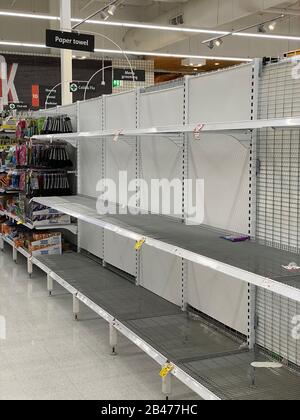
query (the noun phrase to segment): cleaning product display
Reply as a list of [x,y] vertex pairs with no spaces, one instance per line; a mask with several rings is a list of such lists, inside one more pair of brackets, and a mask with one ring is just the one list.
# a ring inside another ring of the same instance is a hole
[[10,167],[14,166],[18,167],[45,168],[56,168],[58,169],[72,167],[72,162],[69,157],[66,142],[58,141],[51,143],[45,143],[47,142],[40,143],[30,140],[20,140],[15,143],[12,140],[2,147],[2,154],[0,148],[1,167],[5,166]]
[[31,116],[22,117],[18,119],[11,117],[8,118],[3,122],[2,129],[3,132],[15,133],[17,139],[25,139],[33,137],[34,135],[47,134],[72,133],[73,129],[71,119],[66,115],[58,115],[54,116],[35,118]]
[[68,133],[72,133],[73,131],[72,123],[70,118],[66,115],[58,115],[56,116],[50,116],[45,119],[43,127],[41,131],[41,134],[53,134]]
[[57,142],[49,144],[41,143],[37,143],[30,141],[23,144],[17,145],[15,150],[16,156],[16,165],[19,166],[42,167],[49,168],[63,168],[72,167],[72,163],[69,157],[66,144],[62,142]]
[[31,198],[40,196],[67,195],[72,194],[69,181],[68,169],[73,167],[69,154],[67,142],[61,141],[44,141],[40,142],[26,137],[44,129],[70,129],[68,117],[19,119],[16,135],[17,138],[11,139],[7,136],[1,141],[0,158],[0,209],[5,216],[24,224],[31,229],[37,227],[42,228],[55,225],[59,226],[71,224],[71,217],[59,212],[54,212],[48,208],[31,203]]
[[11,133],[15,134],[17,128],[18,120],[12,116],[8,116],[7,118],[3,118],[0,127],[0,132],[5,133]]
[[71,193],[67,171],[54,169],[35,169],[31,170],[13,169],[14,170],[9,170],[0,174],[0,187],[3,192],[10,192],[14,191],[19,192],[24,192],[27,197],[63,195],[70,195]]
[[66,215],[63,213],[33,202],[31,204],[29,199],[20,201],[25,204],[24,209],[19,209],[25,213],[25,219],[31,222],[35,227],[40,226],[55,225],[59,225],[70,224],[71,220],[70,216]]
[[1,137],[0,140],[0,168],[6,165],[6,162],[10,162],[11,161],[14,154],[15,149],[13,148],[17,145],[17,140],[13,138],[7,137]]
[[16,126],[16,138],[19,139],[23,139],[32,137],[32,136],[41,134],[45,123],[46,119],[45,117],[38,118],[36,119],[32,117],[29,117],[25,118],[20,118],[17,123]]
[[31,170],[26,172],[25,183],[22,171],[19,177],[19,187],[20,191],[25,191],[27,196],[33,197],[42,196],[65,195],[70,195],[71,193],[67,172],[64,170],[35,170]]
[[3,237],[12,241],[17,249],[22,248],[26,251],[32,256],[49,255],[62,255],[62,236],[60,232],[37,232],[31,231],[24,226],[20,226],[14,223],[15,222],[8,221],[1,217],[0,222],[0,233]]

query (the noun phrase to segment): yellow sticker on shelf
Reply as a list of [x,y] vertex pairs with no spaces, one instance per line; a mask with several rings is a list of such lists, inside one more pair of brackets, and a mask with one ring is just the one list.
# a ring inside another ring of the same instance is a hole
[[146,240],[144,239],[137,241],[135,245],[135,250],[137,250],[137,251],[141,249],[144,244]]
[[171,364],[169,363],[165,365],[162,369],[160,373],[160,376],[163,378],[167,377],[169,374],[170,373],[174,370],[174,366]]
[[24,222],[20,220],[20,221],[17,222],[17,225],[23,225],[24,223]]

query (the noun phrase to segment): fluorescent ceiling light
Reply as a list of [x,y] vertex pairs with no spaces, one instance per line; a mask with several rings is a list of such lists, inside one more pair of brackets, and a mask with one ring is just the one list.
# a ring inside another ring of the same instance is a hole
[[48,48],[46,45],[42,44],[25,43],[19,42],[4,41],[0,41],[0,45],[9,46],[23,47],[34,48]]
[[37,19],[44,20],[51,20],[58,21],[61,19],[58,17],[54,16],[37,14],[27,13],[14,12],[4,11],[0,11],[0,16],[14,17],[23,18]]
[[[109,21],[101,20],[88,20],[87,23],[91,24],[111,26],[126,28],[148,29],[178,32],[186,33],[203,34],[221,35],[222,36],[231,35],[231,32],[226,31],[210,30],[198,28],[188,27],[179,27],[168,25],[160,25],[144,23],[128,22]],[[266,38],[270,39],[277,40],[300,41],[300,37],[298,36],[279,35],[269,34],[263,34],[244,32],[238,33],[232,33],[233,36],[249,37],[262,38],[262,39]],[[45,15],[39,14],[4,11],[0,11],[0,16],[37,19],[56,21],[60,21],[60,18],[56,16]],[[81,18],[71,18],[72,22],[77,23],[83,22]]]
[[300,41],[300,37],[293,36],[279,35],[270,34],[254,33],[233,33],[232,35],[234,36],[247,37],[262,38],[280,40],[298,41]]
[[[154,30],[163,30],[176,32],[197,33],[223,35],[229,34],[225,31],[209,30],[197,28],[179,27],[168,25],[159,25],[143,23],[129,22],[108,21],[102,20],[88,20],[87,23],[92,24],[121,27],[126,28],[153,29]],[[56,16],[45,15],[29,13],[25,13],[5,11],[0,11],[0,16],[37,19],[47,20],[60,21],[60,18]],[[82,19],[78,18],[73,18],[70,20],[74,23],[78,23],[82,22]]]
[[[119,55],[123,54],[139,56],[155,56],[159,57],[182,58],[200,59],[213,60],[232,61],[239,62],[252,62],[253,60],[248,58],[228,57],[215,57],[196,55],[179,54],[167,53],[151,52],[135,51],[128,50],[120,51],[122,50],[104,49],[95,49],[95,52],[102,53],[113,54],[117,54]],[[9,46],[19,47],[40,48],[44,49],[48,48],[46,45],[42,44],[24,43],[20,42],[8,41],[0,41],[0,45]]]

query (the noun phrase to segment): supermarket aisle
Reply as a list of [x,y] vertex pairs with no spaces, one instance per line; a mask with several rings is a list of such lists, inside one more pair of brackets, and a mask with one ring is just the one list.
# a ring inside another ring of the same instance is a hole
[[[72,317],[72,297],[56,284],[54,297],[48,298],[46,290],[46,276],[35,267],[33,278],[29,280],[26,270],[25,259],[19,256],[19,265],[12,263],[11,248],[6,245],[5,252],[0,254],[0,400],[13,399],[104,399],[108,400],[117,399],[125,400],[144,399],[162,399],[158,365],[123,337],[120,337],[120,345],[119,356],[115,357],[110,356],[108,342],[108,325],[88,309],[81,306],[81,322],[73,322]],[[174,399],[189,399],[198,398],[191,391],[179,382],[174,381]]]

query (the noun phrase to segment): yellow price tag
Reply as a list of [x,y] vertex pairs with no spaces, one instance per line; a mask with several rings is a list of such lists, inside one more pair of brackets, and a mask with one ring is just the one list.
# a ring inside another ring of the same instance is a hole
[[17,225],[23,225],[25,223],[23,221],[19,221],[18,220]]
[[174,367],[172,364],[169,363],[165,365],[162,369],[160,373],[160,376],[163,378],[167,377],[169,374],[170,373],[173,371]]
[[138,241],[137,241],[135,245],[135,250],[137,251],[141,249],[143,245],[146,241],[147,240],[143,239]]

